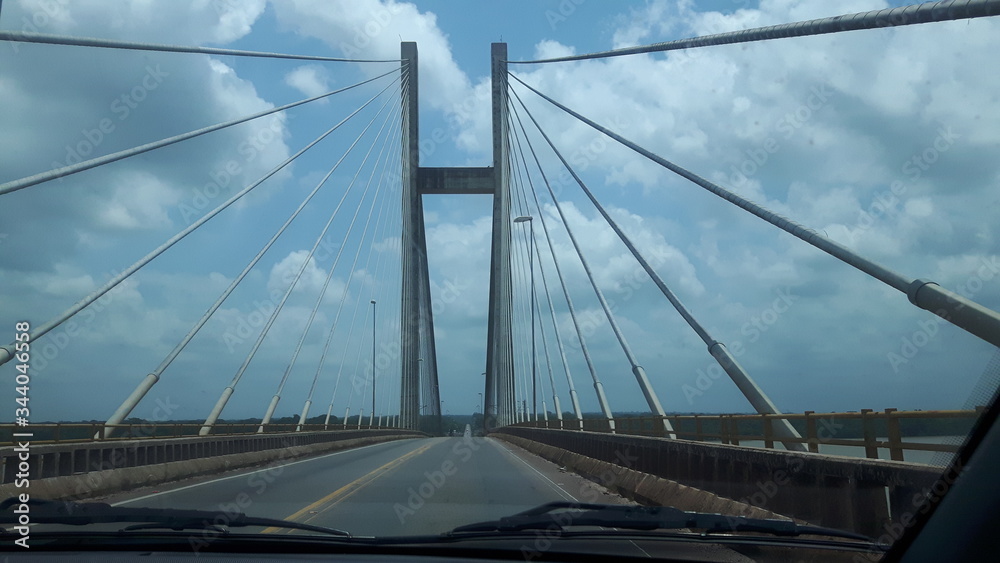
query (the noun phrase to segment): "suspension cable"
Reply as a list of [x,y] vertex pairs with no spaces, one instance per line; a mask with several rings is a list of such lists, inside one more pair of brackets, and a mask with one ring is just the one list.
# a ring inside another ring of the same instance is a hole
[[[617,224],[598,201],[541,128],[533,116],[515,92],[515,96],[522,105],[525,111],[547,143],[601,214],[651,278],[675,307],[693,327],[697,326],[696,332],[705,339],[709,350],[754,408],[761,414],[781,414],[777,407],[729,352],[722,343],[712,340],[708,333],[694,319],[677,299]],[[787,419],[772,420],[772,428],[777,436],[800,440],[800,435]],[[798,442],[783,442],[787,449],[798,451],[805,451],[804,445]],[[668,420],[663,418],[665,428],[671,426]]]
[[[101,297],[131,275],[208,221],[217,215],[285,167],[353,117],[387,90],[391,84],[370,99],[363,105],[342,120],[336,125],[249,185],[172,237],[158,247],[111,279],[103,286],[81,300],[55,318],[31,331],[31,339],[35,340],[59,325]],[[9,361],[13,356],[14,343],[0,347],[0,366]]]
[[[570,373],[557,323],[545,276],[542,256],[538,248],[537,239],[525,233],[525,238],[532,247],[538,259],[538,265],[545,295],[550,308],[550,313],[555,331],[555,335],[563,361],[563,365],[569,385],[570,392],[577,416],[581,419],[579,411],[575,388]],[[548,349],[546,333],[540,305],[536,298],[534,305],[538,318],[547,370],[553,397],[556,414],[560,429],[563,429],[563,418],[560,401],[553,373],[551,356]],[[528,215],[532,215],[532,207],[525,193],[524,183],[519,177],[516,185],[515,198],[522,203],[522,208],[526,210]],[[527,170],[522,170],[523,175],[532,186],[530,176]],[[543,211],[539,209],[535,214],[540,215]],[[520,143],[518,139],[518,147],[520,152]]]
[[[291,358],[280,380],[277,390],[267,411],[261,423],[259,431],[263,432],[264,426],[268,424],[296,361],[309,330],[311,327],[346,245],[342,244],[338,249],[337,254],[320,290],[318,297]],[[348,186],[348,191],[353,186],[372,153],[392,113],[389,113],[383,123],[382,127],[376,134],[375,139],[364,156]],[[344,237],[345,242],[349,239],[360,211],[377,166],[373,166],[371,175],[368,181],[360,202],[350,222]],[[370,223],[381,186],[380,184],[373,195],[372,206],[368,214],[358,247],[359,254]],[[388,135],[383,141],[377,159],[381,159],[386,144],[388,140]],[[317,248],[321,241],[316,241]],[[391,97],[386,100],[387,104]]]
[[[344,303],[343,299],[339,306],[334,324],[331,330],[324,348],[317,371],[317,376],[324,367],[327,352],[335,330],[337,326]],[[353,311],[346,339],[346,350],[350,350],[350,345],[355,336],[356,321],[360,307],[357,303]],[[346,362],[342,359],[339,363],[333,392],[328,410],[328,415],[332,410]],[[350,402],[347,407],[347,413],[349,413],[350,407]],[[346,424],[347,415],[346,413],[344,419],[344,424]],[[358,343],[358,349],[362,345]]]
[[[321,182],[314,188],[265,245],[259,250],[257,254],[208,309],[194,326],[167,356],[153,372],[149,373],[136,389],[119,407],[112,415],[105,424],[104,434],[107,438],[114,432],[114,425],[119,424],[126,418],[154,384],[158,381],[161,375],[221,306],[236,288],[245,278],[323,186],[325,182]],[[366,131],[377,118],[377,113],[365,128]],[[330,172],[331,174],[341,162],[338,162]],[[332,133],[333,127],[327,134]]]
[[[229,387],[235,387],[249,365],[289,297],[298,283],[320,245],[327,234],[341,208],[339,203],[326,223],[303,261],[285,292],[281,300],[275,308],[260,334],[254,346]],[[368,193],[370,185],[366,187],[361,196],[348,229],[348,236],[353,227]],[[275,395],[264,417],[264,421],[269,421],[270,415],[276,406],[279,395]],[[357,175],[356,173],[344,194],[349,193],[355,182]],[[282,378],[279,388],[284,385],[287,375]]]
[[[545,360],[546,367],[553,398],[556,417],[559,422],[559,428],[562,428],[563,417],[562,413],[560,400],[555,381],[552,364],[552,359],[547,342],[547,337],[542,315],[541,307],[537,298],[534,302],[534,307],[535,313],[539,320],[539,331],[541,335],[543,353]],[[547,422],[547,410],[545,410],[546,420]],[[534,247],[534,238],[531,243]]]
[[86,37],[67,36],[52,34],[19,32],[15,31],[0,31],[0,40],[18,42],[97,48],[200,54],[226,56],[333,62],[364,63],[394,63],[407,62],[400,59],[351,59],[310,55],[303,55],[206,47],[159,44]]
[[[314,381],[319,377],[325,365],[327,356],[343,307],[343,300],[338,307],[337,314],[329,332],[319,359],[316,373],[314,377]],[[343,365],[342,361],[336,377],[334,387],[326,416],[326,423],[328,425],[339,386]],[[408,87],[407,72],[401,72],[401,88],[404,100]],[[348,334],[348,345],[350,342],[351,334],[353,336],[357,309],[353,315]]]
[[[559,403],[552,373],[551,358],[549,357],[544,328],[538,305],[537,293],[534,281],[534,262],[541,260],[541,256],[536,257],[532,243],[534,239],[533,232],[533,219],[528,225],[532,225],[527,232],[522,231],[525,252],[528,256],[529,270],[529,312],[533,320],[537,315],[542,337],[544,356],[554,399],[557,405]],[[514,203],[522,209],[521,215],[533,216],[531,206],[524,194],[524,178],[528,178],[527,162],[523,160],[514,159],[515,165],[522,161],[525,167],[515,166],[519,173],[514,175]],[[535,338],[535,323],[531,328],[532,360],[532,384],[533,390],[537,385],[537,350]],[[544,419],[548,420],[547,410],[545,410],[544,385],[541,385]],[[533,406],[533,413],[536,423],[538,420],[537,409]],[[520,139],[515,139],[519,151],[521,150]],[[533,405],[535,405],[535,399],[533,395]]]
[[[388,268],[391,260],[383,260],[385,252],[379,250],[371,283],[371,299],[384,304],[377,309],[382,313],[381,318],[384,319],[388,318],[386,303],[391,302],[389,284],[382,284],[379,288],[377,283],[382,277],[383,268]],[[381,240],[385,240],[386,234],[391,220],[390,217],[395,217],[397,208],[401,210],[402,203],[401,190],[395,190],[396,183],[392,182],[389,188],[393,188],[387,198],[392,204],[381,229],[376,229],[380,234]],[[373,356],[372,375],[373,387],[378,383],[377,358]],[[382,411],[388,414],[388,396],[391,391],[384,389],[389,385],[383,385],[382,402],[386,407]],[[366,261],[365,271],[370,271],[371,255],[375,247],[375,234],[372,241]],[[401,169],[399,168],[395,178],[401,178]],[[383,349],[385,349],[387,338],[383,335]],[[384,321],[382,326],[391,326],[391,322],[387,325]],[[402,164],[401,158],[398,162],[400,168]],[[378,318],[375,319],[376,325],[378,327]],[[382,370],[384,376],[387,370]],[[392,381],[391,377],[386,381]]]
[[729,32],[639,46],[578,55],[526,61],[504,61],[510,64],[528,64],[575,61],[721,45],[852,31],[994,16],[1000,14],[1000,0],[940,0],[942,1],[816,19]]
[[378,76],[340,89],[232,120],[188,132],[92,159],[0,184],[0,196],[55,179],[64,177],[124,159],[216,131],[328,97],[360,86],[391,74],[393,70]]
[[934,314],[996,346],[1000,346],[1000,314],[958,294],[940,287],[937,283],[923,279],[911,279],[862,256],[848,248],[816,232],[750,201],[647,150],[559,103],[524,82],[515,75],[510,76],[547,101],[625,146],[720,197],[876,279],[906,294],[911,303]]
[[[368,247],[368,251],[366,259],[366,270],[368,264],[370,264],[371,255],[374,248],[375,234],[373,231],[372,240]],[[351,268],[351,272],[352,278],[360,255],[360,245],[358,251],[355,256]],[[392,198],[388,197],[383,199],[379,214],[379,219],[381,218],[382,212]],[[355,318],[361,307],[362,301],[359,299],[355,306]],[[367,389],[368,377],[364,378],[365,383],[364,390],[361,395],[363,402]],[[361,345],[357,346],[359,361],[360,363],[360,356],[365,347]],[[362,344],[367,336],[366,330],[362,335]],[[367,225],[364,233],[362,235],[362,243],[367,232]],[[380,191],[384,183],[380,181],[378,185]],[[355,367],[355,379],[357,376],[359,367]],[[375,330],[375,325],[376,319],[373,318],[373,330]],[[361,423],[361,418],[359,413],[359,426]],[[372,385],[374,386],[374,378],[372,378]],[[374,363],[373,365],[373,376],[374,374]],[[352,324],[352,332],[353,330],[353,322]]]
[[[553,328],[567,382],[574,413],[582,430],[582,415],[577,394],[565,350],[564,341],[556,317],[556,312],[548,286],[545,272],[544,261],[539,259],[539,268]],[[537,255],[542,257],[537,238],[532,241]],[[536,192],[530,175],[525,175],[533,195]],[[527,201],[527,197],[524,193],[523,183],[519,183],[518,187],[522,199]],[[544,221],[543,209],[535,207],[536,211],[541,221]],[[519,140],[518,142],[519,151],[521,150]],[[533,202],[537,204],[537,197]],[[559,420],[563,420],[560,413]],[[556,389],[553,387],[554,395]]]
[[[660,418],[664,430],[669,433],[673,431],[654,389],[649,381],[644,369],[638,362],[619,326],[616,318],[602,291],[595,280],[590,266],[584,254],[554,191],[546,183],[550,196],[583,267],[586,275],[595,293],[609,323],[630,365],[633,373],[645,398],[651,413]],[[525,133],[525,141],[534,158],[538,159],[530,140]],[[515,105],[513,112],[520,122],[519,113]],[[538,124],[532,116],[532,120],[538,129]],[[539,127],[539,132],[544,136],[544,132]],[[568,164],[563,160],[564,166]],[[547,142],[549,137],[545,136]]]
[[[344,290],[344,295],[339,304],[337,310],[334,320],[328,333],[328,337],[323,349],[320,359],[319,367],[313,377],[304,407],[300,419],[300,426],[304,423],[306,416],[311,405],[315,389],[322,370],[322,365],[325,359],[329,344],[336,330],[347,294],[354,276],[349,274]],[[384,180],[388,159],[383,160],[382,155],[388,139],[391,135],[387,135],[386,140],[383,144],[377,161],[382,163],[380,179],[380,184]],[[382,216],[383,218],[384,205],[380,209],[375,228],[376,234],[383,227]],[[342,245],[340,250],[338,250],[337,261],[339,261]],[[353,273],[354,267],[352,264],[351,271]],[[376,235],[373,233],[373,242]],[[372,174],[374,175],[375,169],[373,168]],[[373,178],[369,178],[369,184]],[[398,115],[397,112],[392,115]],[[326,416],[329,417],[329,411]]]
[[[541,221],[547,242],[560,283],[581,348],[582,352],[590,373],[601,410],[608,422],[611,431],[614,432],[615,426],[614,419],[605,394],[604,389],[592,360],[576,314],[572,299],[566,287],[565,280],[559,264],[544,215],[540,213],[539,217]],[[551,190],[548,180],[536,157],[535,162],[546,186]],[[541,208],[538,202],[536,193],[532,189],[532,195],[535,200],[537,208]],[[583,421],[581,417],[580,422],[582,429]]]
[[[530,309],[524,306],[524,297],[519,293],[515,295],[512,290],[512,297],[518,297],[511,300],[511,307],[517,309],[517,315],[512,315],[512,319],[520,316],[521,322],[514,325],[523,327],[520,331],[514,330],[514,336],[519,335],[530,347],[531,341],[523,328],[524,320],[530,316]],[[526,270],[522,261],[520,249],[516,237],[511,247],[511,253],[513,265],[512,271],[513,277],[517,279],[517,284],[524,288],[528,286]],[[518,383],[522,386],[520,395],[525,402],[529,388],[533,388],[534,381],[532,377],[532,385],[527,384],[527,374],[530,370],[530,359],[523,354],[516,354],[516,367],[515,373],[521,373]],[[523,422],[529,420],[525,403]],[[516,172],[512,178],[518,178]]]
[[[268,319],[246,358],[228,386],[223,390],[222,394],[210,413],[199,432],[200,435],[207,435],[218,418],[240,380],[262,343],[290,295],[295,285],[307,266],[316,249],[339,212],[350,190],[348,189],[341,198],[315,243],[299,268],[293,281],[289,285],[280,301]],[[356,146],[360,141],[363,135],[359,135],[348,148],[338,163],[342,161]],[[329,174],[321,181],[325,182],[329,178]]]

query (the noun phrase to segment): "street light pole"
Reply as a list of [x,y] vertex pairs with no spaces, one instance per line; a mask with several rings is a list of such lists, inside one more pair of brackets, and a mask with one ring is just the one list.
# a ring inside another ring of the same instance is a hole
[[529,257],[530,279],[531,303],[531,333],[532,343],[531,347],[532,361],[532,396],[533,402],[532,411],[536,423],[538,421],[537,404],[537,365],[536,342],[536,321],[535,317],[536,303],[536,298],[535,281],[533,263],[534,247],[531,241],[533,241],[533,221],[529,221]]
[[[527,222],[529,225],[529,242],[528,240],[529,254],[530,286],[531,300],[530,306],[531,312],[531,346],[532,368],[532,413],[536,422],[538,421],[537,410],[537,369],[535,325],[535,301],[536,297],[534,277],[533,259],[534,247],[532,243],[533,239],[533,218],[530,216],[524,216],[514,219],[515,223]],[[525,411],[525,419],[528,419],[528,413]]]
[[373,323],[372,330],[373,334],[372,353],[372,417],[374,418],[376,403],[376,391],[375,387],[376,377],[376,300],[371,300],[372,308]]

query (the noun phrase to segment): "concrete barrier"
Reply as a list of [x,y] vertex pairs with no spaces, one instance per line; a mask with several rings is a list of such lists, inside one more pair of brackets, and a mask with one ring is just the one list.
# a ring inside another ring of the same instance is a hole
[[[33,498],[60,500],[80,500],[197,476],[213,474],[233,469],[262,465],[388,441],[427,436],[415,431],[384,429],[305,433],[270,434],[246,436],[199,437],[151,440],[131,440],[70,444],[32,445],[28,463],[30,467],[30,492]],[[0,500],[24,491],[14,486],[14,478],[19,460],[12,446],[0,449],[4,481],[0,488]]]
[[645,505],[656,506],[671,506],[682,510],[715,513],[758,518],[786,519],[790,518],[748,504],[725,498],[703,490],[685,486],[670,480],[639,472],[617,464],[598,460],[560,448],[505,433],[498,433],[490,435],[518,446],[596,482],[610,490]]
[[[574,469],[593,477],[596,466],[607,471],[607,465],[593,465],[601,462],[633,471],[641,475],[623,474],[619,491],[640,501],[673,506],[683,503],[691,510],[719,502],[678,487],[686,487],[794,519],[878,537],[902,515],[913,511],[915,500],[941,477],[942,468],[899,462],[773,450],[659,438],[621,435],[580,431],[525,428],[504,428],[496,431],[495,436],[505,439],[512,437],[556,448],[594,460],[573,460]],[[650,480],[650,476],[663,481]]]

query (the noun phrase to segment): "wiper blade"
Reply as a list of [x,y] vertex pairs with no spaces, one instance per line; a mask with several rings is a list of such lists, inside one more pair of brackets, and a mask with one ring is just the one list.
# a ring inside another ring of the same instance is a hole
[[[36,523],[74,525],[86,525],[98,523],[119,523],[132,522],[138,524],[125,527],[121,531],[152,529],[188,530],[197,529],[217,531],[241,527],[270,527],[310,531],[343,537],[352,537],[347,531],[279,519],[248,516],[244,513],[220,512],[200,510],[116,507],[106,503],[87,503],[30,499],[27,504],[30,508],[30,521]],[[0,524],[17,523],[20,515],[14,512],[15,507],[22,504],[14,496],[0,503]]]
[[873,538],[847,531],[808,525],[801,525],[789,520],[763,519],[684,511],[671,507],[662,507],[611,505],[558,501],[544,504],[532,509],[501,519],[461,526],[452,530],[451,534],[494,531],[509,532],[544,529],[564,531],[569,527],[590,526],[648,531],[662,529],[689,529],[712,533],[753,532],[784,536],[817,535],[852,539],[875,543]]

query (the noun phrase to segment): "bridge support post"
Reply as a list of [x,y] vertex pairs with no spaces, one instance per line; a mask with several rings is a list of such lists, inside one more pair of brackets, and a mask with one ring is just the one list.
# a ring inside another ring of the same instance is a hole
[[308,415],[308,413],[312,403],[311,399],[307,399],[304,404],[302,411],[300,415],[298,424],[295,431],[301,431],[303,425],[304,425]]
[[234,389],[231,384],[225,388],[216,404],[210,413],[199,432],[200,436],[208,435],[234,391]]
[[[750,377],[734,357],[722,343],[716,341],[708,347],[710,354],[714,357],[758,413],[763,414],[782,414],[770,399]],[[780,439],[784,438],[801,439],[800,435],[791,424],[788,419],[772,420],[772,433]],[[806,445],[799,442],[781,441],[787,450],[802,452],[806,451]]]
[[[105,428],[101,431],[105,439],[111,437],[115,430],[114,426],[120,424],[131,412],[151,388],[159,379],[159,373],[149,373],[132,393],[112,415],[105,424]],[[94,437],[99,440],[99,435]]]
[[507,45],[503,43],[492,43],[491,50],[493,169],[493,223],[491,253],[491,272],[489,296],[489,314],[487,348],[486,382],[484,398],[484,430],[489,431],[499,425],[512,423],[512,343],[510,331],[511,321],[509,307],[511,292],[510,259],[510,222],[509,165],[507,141],[507,94],[508,90],[507,71]]
[[275,394],[272,398],[260,425],[257,431],[259,433],[263,433],[267,425],[269,424],[275,410],[280,399],[280,395]]
[[328,408],[324,422],[324,430],[328,429],[328,424],[329,426],[333,406],[332,401]]
[[428,357],[422,359],[421,363],[424,370],[425,379],[422,390],[426,390],[428,403],[432,406],[431,413],[437,416],[437,428],[441,428],[441,406],[436,362],[436,349],[433,331],[433,318],[424,220],[422,206],[422,194],[417,194],[419,212],[416,217],[415,241],[417,246],[416,255],[418,262],[418,272],[420,308],[419,339],[426,339],[427,345],[426,352]]
[[419,427],[419,404],[420,381],[419,367],[420,267],[418,242],[423,239],[418,234],[422,209],[417,183],[419,160],[418,65],[417,47],[416,42],[401,42],[401,52],[406,80],[404,89],[402,135],[402,200],[401,217],[402,221],[401,340],[401,354],[400,423],[403,428],[414,429]]

